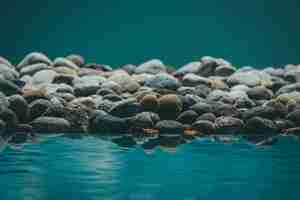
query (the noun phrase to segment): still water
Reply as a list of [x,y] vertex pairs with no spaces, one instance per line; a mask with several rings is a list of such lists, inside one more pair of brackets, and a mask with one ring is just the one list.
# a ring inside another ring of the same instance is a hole
[[150,151],[146,151],[139,145],[132,148],[120,147],[120,141],[87,136],[81,138],[55,137],[44,139],[38,142],[27,144],[21,148],[8,145],[0,154],[0,200],[52,200],[56,199],[83,200],[95,199],[104,200],[170,199],[174,200],[227,199],[241,199],[245,200],[266,199],[298,199],[300,195],[300,140],[292,137],[281,137],[276,145],[265,147],[257,147],[244,141],[238,141],[231,144],[223,144],[207,139],[194,140],[190,143],[180,145],[175,148],[169,148],[158,146]]

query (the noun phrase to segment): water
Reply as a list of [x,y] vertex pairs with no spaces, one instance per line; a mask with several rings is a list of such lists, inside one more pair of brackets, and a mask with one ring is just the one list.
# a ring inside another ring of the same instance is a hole
[[49,138],[41,142],[26,145],[19,150],[8,146],[0,155],[0,200],[37,200],[70,199],[74,200],[103,199],[131,200],[144,199],[198,200],[203,199],[242,199],[246,200],[263,199],[297,199],[300,194],[299,188],[300,182],[300,140],[289,137],[282,137],[276,145],[268,147],[256,147],[243,141],[230,144],[217,143],[207,139],[195,140],[191,143],[181,145],[171,151],[161,147],[156,147],[153,153],[149,154],[139,146],[132,148],[119,147],[123,143],[118,140],[111,141],[88,136],[80,139],[74,139],[65,137]]

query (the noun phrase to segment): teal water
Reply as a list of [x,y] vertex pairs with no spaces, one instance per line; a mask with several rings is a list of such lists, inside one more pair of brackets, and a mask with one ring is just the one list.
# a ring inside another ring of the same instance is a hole
[[59,138],[50,138],[39,143],[26,145],[19,150],[8,146],[0,155],[0,200],[37,200],[70,199],[74,200],[105,199],[129,200],[146,199],[196,200],[205,199],[242,199],[246,200],[267,199],[299,199],[300,171],[300,140],[288,137],[280,138],[276,145],[267,147],[256,147],[243,142],[237,142],[233,144],[224,144],[213,142],[207,139],[195,140],[191,143],[178,146],[175,150],[169,151],[158,147],[150,154],[140,147],[124,148],[109,140],[87,137],[76,139],[63,137]]

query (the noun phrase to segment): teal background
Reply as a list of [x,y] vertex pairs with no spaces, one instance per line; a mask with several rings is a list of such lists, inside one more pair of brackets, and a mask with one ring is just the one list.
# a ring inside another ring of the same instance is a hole
[[30,51],[43,51],[52,58],[66,55],[70,53],[78,53],[84,55],[89,62],[95,61],[116,66],[128,63],[136,64],[150,58],[159,58],[169,64],[179,66],[192,60],[196,60],[205,55],[209,55],[226,58],[237,65],[252,65],[258,67],[273,65],[278,66],[288,63],[299,63],[300,40],[299,39],[300,27],[298,23],[299,15],[299,3],[295,0],[278,1],[270,0],[235,1],[207,0],[202,1],[196,0],[177,1],[173,0],[158,0],[144,1],[140,0],[120,1],[115,0],[99,1],[63,1],[53,0],[49,1],[9,1],[1,2],[1,13],[0,22],[1,26],[0,49],[0,55],[7,57],[15,63]]

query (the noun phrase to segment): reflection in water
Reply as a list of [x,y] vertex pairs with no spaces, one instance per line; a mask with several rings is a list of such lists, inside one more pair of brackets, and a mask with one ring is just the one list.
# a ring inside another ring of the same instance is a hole
[[[245,137],[220,136],[204,137],[193,139],[176,136],[147,137],[126,135],[89,136],[85,135],[59,135],[57,137],[41,135],[24,137],[22,134],[22,138],[2,137],[0,143],[3,150],[0,155],[0,178],[2,183],[0,189],[0,200],[12,199],[17,200],[30,199],[70,199],[74,200],[87,199],[114,199],[118,200],[153,199],[220,199],[225,197],[232,199],[288,199],[299,195],[298,188],[300,184],[300,142],[290,137],[279,137],[269,138],[258,136]],[[24,145],[21,150],[13,150],[11,145]],[[258,148],[257,144],[267,148]]]

